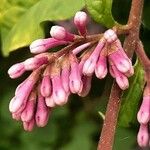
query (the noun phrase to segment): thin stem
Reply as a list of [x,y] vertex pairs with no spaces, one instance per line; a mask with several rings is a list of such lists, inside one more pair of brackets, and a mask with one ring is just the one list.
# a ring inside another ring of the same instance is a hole
[[[105,118],[102,130],[100,139],[98,145],[98,150],[112,150],[113,148],[114,139],[116,127],[117,127],[117,120],[121,103],[121,99],[122,91],[115,82],[112,87],[112,88],[109,100],[107,107]],[[144,0],[132,0],[131,8],[128,22],[128,26],[130,23],[132,26],[124,42],[124,49],[126,50],[129,57],[132,57],[134,51],[136,46],[136,43],[139,37],[139,32],[140,28],[141,20],[142,13]]]

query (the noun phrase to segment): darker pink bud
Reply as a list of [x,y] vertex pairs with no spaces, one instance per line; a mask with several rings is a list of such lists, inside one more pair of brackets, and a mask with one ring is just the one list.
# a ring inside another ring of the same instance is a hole
[[50,31],[50,35],[54,38],[58,40],[70,41],[74,41],[75,35],[70,33],[67,31],[66,31],[64,27],[58,26],[52,26],[51,30]]
[[88,18],[87,20],[87,14],[86,13],[82,11],[78,11],[75,15],[74,19],[74,23],[76,26],[78,30],[81,35],[85,36],[87,31],[86,28]]
[[83,87],[81,92],[77,94],[80,96],[83,97],[87,96],[91,88],[91,84],[92,76],[82,76]]
[[141,123],[140,127],[137,137],[137,141],[140,147],[147,147],[148,146],[149,138],[148,127],[147,123],[146,125],[142,124]]
[[43,97],[49,97],[51,94],[52,93],[51,80],[49,75],[45,75],[47,76],[43,76],[43,77],[40,90]]
[[9,68],[8,73],[11,78],[17,78],[21,76],[25,71],[24,64],[22,63],[18,63],[14,65]]
[[35,121],[34,118],[28,122],[23,122],[23,126],[25,131],[31,132],[33,129],[35,125]]
[[21,120],[24,122],[29,122],[34,116],[35,109],[36,103],[36,93],[32,92],[29,97],[26,105],[25,108],[21,114]]
[[83,87],[83,84],[81,78],[81,74],[78,62],[76,57],[74,56],[76,55],[70,54],[71,69],[70,73],[69,82],[70,91],[73,93],[80,93]]
[[111,69],[113,76],[114,76],[119,87],[123,90],[127,89],[129,86],[128,78],[123,74],[117,70],[117,69],[113,64],[112,66],[112,71]]
[[36,123],[38,127],[44,127],[48,122],[49,117],[50,113],[50,110],[46,105],[44,97],[38,93],[38,99],[36,112],[35,117]]
[[12,118],[18,121],[21,120],[21,113],[12,113]]
[[88,75],[86,76],[91,76],[92,75],[94,71],[99,57],[100,53],[103,48],[105,44],[105,40],[101,39],[91,55],[90,56],[86,61],[84,64],[83,69],[83,74]]
[[51,48],[61,45],[68,44],[66,43],[68,42],[59,40],[52,38],[49,38],[45,39],[39,39],[32,42],[30,46],[30,52],[35,54],[44,52]]
[[147,124],[149,122],[150,118],[150,96],[144,96],[143,98],[143,102],[142,103],[139,112],[138,110],[137,118],[139,122],[139,123],[143,124]]
[[70,68],[71,67],[65,67],[63,68],[62,69],[61,74],[61,78],[63,89],[64,87],[65,92],[69,94],[70,93],[69,84]]

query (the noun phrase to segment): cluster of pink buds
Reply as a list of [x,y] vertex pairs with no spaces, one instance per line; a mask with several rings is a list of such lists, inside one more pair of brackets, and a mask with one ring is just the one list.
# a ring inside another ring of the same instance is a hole
[[[11,78],[15,78],[19,77],[26,71],[32,71],[31,75],[17,87],[14,98],[11,101],[9,107],[11,113],[14,119],[22,121],[25,130],[31,131],[35,125],[42,127],[46,125],[50,114],[52,109],[56,106],[61,106],[67,103],[69,95],[72,93],[84,97],[89,93],[91,86],[91,82],[94,72],[97,78],[102,79],[107,76],[108,70],[112,76],[116,81],[119,87],[123,90],[127,89],[129,85],[127,78],[134,74],[132,63],[126,54],[122,47],[121,43],[116,34],[112,29],[107,30],[104,34],[88,35],[86,26],[88,21],[87,14],[81,11],[76,13],[74,19],[74,23],[78,31],[79,35],[73,34],[69,32],[64,28],[60,26],[53,26],[50,32],[51,38],[43,39],[39,39],[31,43],[30,48],[31,53],[36,54],[34,57],[28,59],[23,62],[18,63],[12,66],[8,71],[8,73]],[[61,45],[65,47],[59,51],[55,52],[46,52],[50,49]]]
[[137,115],[138,123],[139,121],[140,125],[139,131],[137,136],[137,140],[140,147],[146,147],[150,146],[150,134],[149,130],[150,116],[150,93],[149,88],[147,85],[144,91],[144,94],[142,103]]

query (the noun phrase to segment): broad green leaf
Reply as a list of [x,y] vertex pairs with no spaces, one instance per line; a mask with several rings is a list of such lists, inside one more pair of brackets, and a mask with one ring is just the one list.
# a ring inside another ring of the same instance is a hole
[[144,72],[142,67],[138,59],[135,65],[135,71],[134,75],[130,78],[130,85],[129,89],[124,92],[122,98],[122,103],[120,111],[119,120],[119,125],[125,127],[129,127],[134,124],[135,124],[136,120],[136,117],[137,113],[139,104],[142,94],[145,83],[144,78]]
[[53,21],[62,20],[70,18],[74,15],[76,11],[80,10],[84,5],[84,1],[82,0],[75,0],[77,1],[71,0],[54,0],[56,1],[50,0],[39,0],[39,2],[38,2],[25,12],[20,19],[13,27],[10,31],[7,36],[4,40],[2,50],[3,48],[4,55],[8,55],[9,53],[10,52],[22,47],[24,47],[30,44],[35,39],[44,37],[44,32],[42,28],[41,23],[47,21]]
[[111,11],[112,7],[112,0],[86,0],[86,2],[87,8],[93,19],[97,22],[104,25],[105,26],[109,28],[113,26],[114,26],[115,22],[116,23],[114,19],[113,18]]
[[3,45],[4,40],[13,26],[18,22],[21,17],[27,10],[29,8],[39,1],[40,0],[28,0],[24,1],[20,0],[3,0],[1,1],[0,10],[0,34],[2,42]]

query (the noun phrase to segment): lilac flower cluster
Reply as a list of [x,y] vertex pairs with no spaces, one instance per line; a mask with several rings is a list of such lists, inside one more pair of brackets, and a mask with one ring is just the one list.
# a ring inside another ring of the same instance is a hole
[[140,147],[146,147],[150,146],[150,134],[149,130],[150,116],[150,95],[149,88],[147,85],[144,91],[144,94],[142,103],[137,115],[138,123],[139,121],[140,125],[139,131],[137,136],[137,140]]
[[[102,79],[107,76],[108,70],[112,76],[116,81],[119,87],[123,90],[127,89],[129,85],[128,79],[134,72],[131,60],[127,56],[125,52],[122,47],[121,43],[116,34],[112,29],[107,30],[104,34],[88,35],[87,32],[86,26],[88,18],[86,12],[81,12],[77,12],[74,18],[74,23],[78,30],[79,34],[80,35],[76,35],[69,32],[64,28],[60,26],[53,26],[50,32],[51,38],[43,39],[39,39],[31,43],[30,48],[31,53],[36,54],[34,57],[28,59],[23,62],[18,63],[12,66],[8,71],[9,76],[12,78],[17,78],[21,76],[25,71],[32,71],[31,75],[16,88],[15,95],[10,102],[9,109],[14,119],[23,121],[24,130],[31,131],[35,124],[40,127],[46,126],[49,116],[52,110],[56,106],[61,106],[67,103],[69,95],[72,93],[84,97],[89,93],[91,86],[91,82],[94,72],[97,78]],[[61,45],[66,47],[57,52],[45,52],[54,47],[60,46]]]

